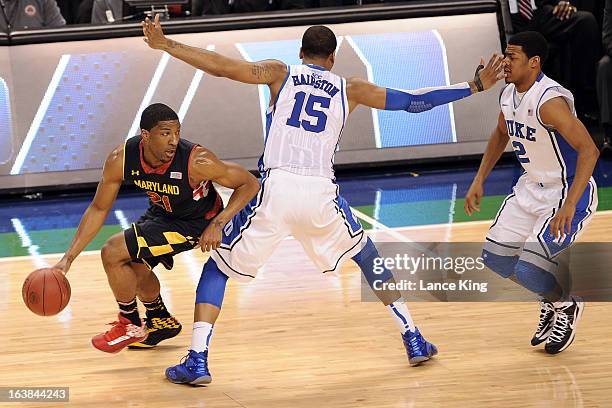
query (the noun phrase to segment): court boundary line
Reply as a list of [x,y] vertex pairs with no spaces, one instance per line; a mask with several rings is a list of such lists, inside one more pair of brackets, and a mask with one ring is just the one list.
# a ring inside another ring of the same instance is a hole
[[[346,35],[345,38],[347,42],[354,51],[359,59],[365,67],[368,81],[375,83],[374,78],[373,69],[370,63],[365,56],[362,51],[350,35]],[[374,108],[370,108],[374,133],[375,140],[375,144],[377,148],[381,148],[382,144],[379,121],[378,115],[378,111]]]
[[[442,37],[437,29],[431,30],[433,34],[436,38],[439,43],[442,52],[444,69],[445,73],[445,77],[446,85],[451,86],[450,79],[448,62],[446,46]],[[452,102],[447,104],[449,109],[449,114],[450,118],[452,135],[452,140],[455,144],[457,141],[456,127],[454,113],[454,107]]]
[[[425,246],[421,245],[423,243],[417,242],[380,222],[368,216],[362,212],[351,207],[351,209],[355,214],[356,216],[360,218],[390,235],[399,241],[405,243],[410,244],[410,246],[421,251],[424,253],[430,254],[435,257],[439,255],[432,251],[432,249]],[[452,223],[449,222],[447,228],[451,229]],[[448,232],[447,235],[448,238]]]
[[[193,77],[187,90],[179,109],[178,114],[179,120],[182,124],[184,118],[189,110],[190,106],[204,76],[204,72],[200,69],[196,69]],[[211,51],[215,51],[216,46],[214,44],[210,44],[206,46],[206,50]]]
[[359,218],[365,221],[374,227],[377,227],[378,229],[386,232],[397,239],[402,242],[408,242],[413,243],[414,241],[409,238],[404,236],[393,229],[385,225],[371,217],[356,209],[350,206],[351,211]]
[[73,54],[62,54],[57,64],[46,90],[28,130],[28,131],[9,173],[11,175],[16,175],[21,174],[24,162],[28,155],[32,144],[38,133],[43,120],[56,93],[58,87],[71,58]]
[[164,74],[170,60],[170,54],[163,52],[154,72],[152,78],[142,99],[131,126],[126,135],[125,140],[137,135],[139,130],[140,117],[145,108],[149,105],[158,87],[162,77]]

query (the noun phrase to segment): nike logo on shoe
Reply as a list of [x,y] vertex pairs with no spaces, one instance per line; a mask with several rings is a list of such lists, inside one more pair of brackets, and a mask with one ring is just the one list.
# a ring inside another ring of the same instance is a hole
[[127,340],[133,337],[134,336],[127,335],[123,335],[113,340],[108,342],[109,345],[114,345],[119,343],[125,340]]
[[119,313],[119,320],[111,323],[113,327],[109,330],[93,337],[91,341],[93,346],[97,349],[109,353],[115,353],[120,351],[125,347],[132,343],[139,342],[146,340],[148,333],[146,327],[135,325]]

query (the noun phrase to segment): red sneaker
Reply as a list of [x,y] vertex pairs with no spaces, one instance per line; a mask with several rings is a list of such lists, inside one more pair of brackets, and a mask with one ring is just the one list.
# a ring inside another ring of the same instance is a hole
[[98,334],[92,338],[92,345],[97,349],[109,353],[117,353],[130,344],[144,341],[148,335],[148,331],[145,323],[144,322],[139,326],[135,325],[128,319],[124,317],[119,312],[119,320],[109,324],[113,325],[113,327],[104,333]]

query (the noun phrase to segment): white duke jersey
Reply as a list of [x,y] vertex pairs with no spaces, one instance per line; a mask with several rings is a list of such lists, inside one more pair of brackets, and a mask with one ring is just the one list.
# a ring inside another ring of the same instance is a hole
[[500,98],[500,107],[505,119],[511,143],[517,158],[523,167],[529,179],[538,183],[566,184],[567,180],[574,177],[577,159],[577,153],[567,142],[557,130],[543,123],[539,111],[540,107],[547,101],[556,97],[562,97],[567,103],[572,113],[576,116],[573,94],[553,80],[540,73],[537,80],[525,94],[519,104],[514,83],[507,85],[502,91]]
[[288,74],[273,105],[268,108],[266,119],[266,130],[264,154],[260,160],[260,170],[279,169],[302,175],[334,178],[333,162],[337,146],[349,112],[345,79],[322,68],[314,65],[290,65],[288,69]]

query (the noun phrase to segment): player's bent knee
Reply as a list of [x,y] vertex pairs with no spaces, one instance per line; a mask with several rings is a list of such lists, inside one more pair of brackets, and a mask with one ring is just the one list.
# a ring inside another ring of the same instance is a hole
[[118,263],[127,262],[131,260],[125,243],[125,240],[122,234],[118,234],[109,238],[101,248],[101,258],[104,263]]
[[209,259],[204,266],[198,285],[196,292],[196,304],[206,303],[221,308],[224,296],[225,289],[228,278],[218,267],[215,261],[211,259]]
[[484,265],[499,275],[505,278],[511,277],[515,272],[515,267],[517,263],[519,257],[515,255],[516,256],[504,256],[495,254],[486,250],[483,250],[482,255]]
[[519,284],[534,293],[542,295],[551,291],[557,284],[556,278],[549,272],[531,263],[521,260],[519,260],[516,265],[515,270],[516,279]]
[[113,244],[108,241],[102,246],[101,251],[101,257],[103,262],[112,262],[113,252]]

